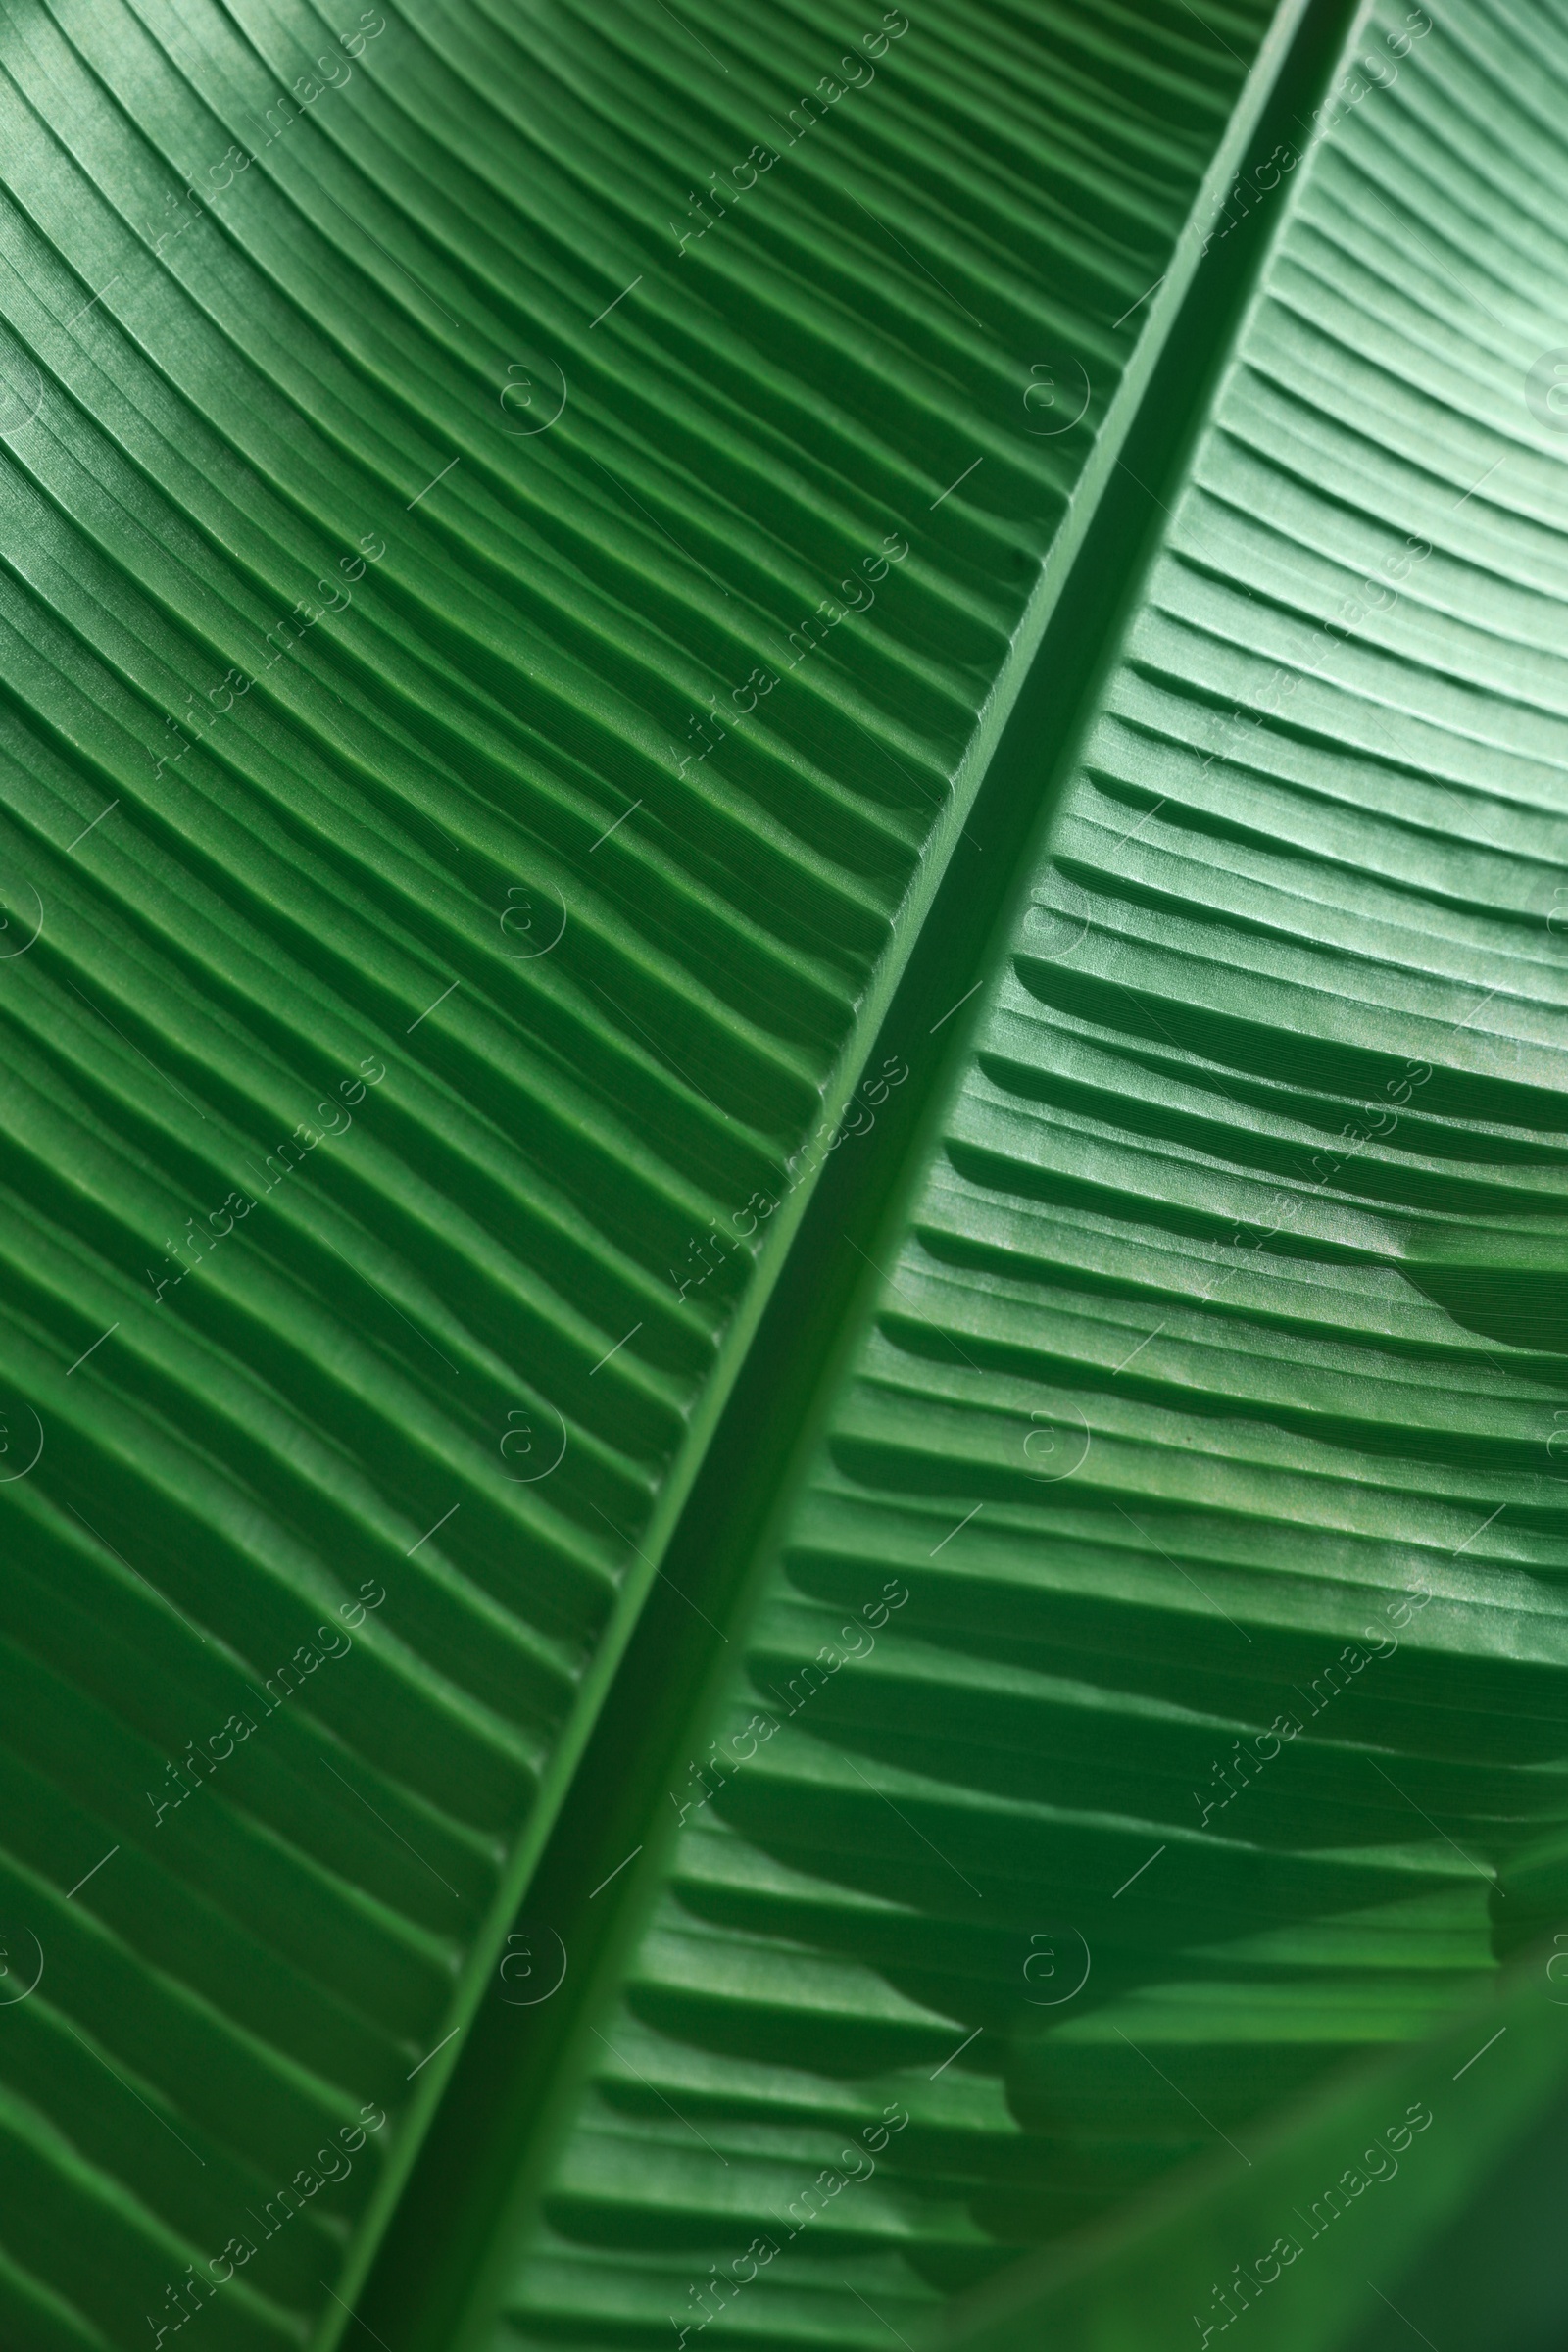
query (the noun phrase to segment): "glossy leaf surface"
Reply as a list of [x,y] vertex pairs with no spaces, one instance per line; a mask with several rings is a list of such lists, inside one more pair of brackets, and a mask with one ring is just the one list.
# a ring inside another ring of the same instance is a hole
[[[1323,87],[1334,11],[1082,6],[779,11],[442,5],[396,11],[28,0],[3,33],[0,832],[4,1468],[0,2335],[22,2347],[331,2343],[412,2264],[420,2341],[664,2343],[671,2316],[733,2339],[878,2344],[1305,2093],[1335,2065],[1420,2040],[1492,1975],[1500,1881],[1547,1928],[1564,1806],[1560,1602],[1562,652],[1554,130],[1568,32],[1503,7],[1373,13]],[[868,1245],[832,1346],[802,1342],[801,1406],[745,1499],[761,1530],[664,1698],[691,1763],[625,1793],[646,1831],[530,2030],[547,2096],[527,2147],[475,2146],[450,2187],[499,2218],[462,2294],[434,2283],[442,2216],[415,2160],[476,2028],[582,1765],[622,1727],[621,1668],[677,1544],[688,1557],[770,1297],[785,1320],[830,1172]],[[886,1027],[911,973],[962,953],[975,982],[906,1054]],[[1039,822],[1023,856],[967,823],[1002,766]],[[1077,667],[1049,654],[1118,564],[1123,606]],[[703,2282],[766,2232],[780,2247],[725,2310]],[[1476,2136],[1477,2161],[1539,2119],[1523,2092]]]

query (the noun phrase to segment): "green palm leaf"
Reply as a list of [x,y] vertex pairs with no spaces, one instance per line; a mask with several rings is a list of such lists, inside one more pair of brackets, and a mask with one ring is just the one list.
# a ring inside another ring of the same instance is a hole
[[[1425,2044],[1348,2072],[1269,2129],[1247,2175],[1227,2160],[1196,2168],[1116,2225],[1017,2269],[972,2304],[953,2307],[956,2340],[972,2346],[1055,2340],[1106,2349],[1179,2340],[1207,2343],[1247,2321],[1282,2347],[1348,2345],[1371,2352],[1426,2332],[1409,2315],[1412,2302],[1438,2328],[1472,2323],[1511,2345],[1551,2341],[1561,2293],[1547,2278],[1550,2224],[1530,2177],[1559,2166],[1564,2032],[1532,1971]],[[1470,2261],[1445,2264],[1441,2234],[1446,2229]],[[1475,2308],[1476,2286],[1492,2288],[1490,2311]],[[1480,2233],[1491,2233],[1486,2263],[1474,2261]]]
[[[1305,8],[787,9],[758,30],[727,8],[180,9],[28,1],[5,29],[3,732],[5,1597],[0,2334],[53,2352],[202,2328],[214,2343],[659,2343],[694,2314],[732,2339],[864,2343],[1058,2288],[984,2282],[1145,2193],[1203,2198],[1205,2244],[1249,2217],[1160,2178],[1303,2096],[1354,2120],[1496,1962],[1551,1924],[1563,1800],[1555,1438],[1562,1304],[1555,876],[1562,859],[1550,116],[1568,32],[1488,4],[1453,23]],[[1558,2060],[1538,1968],[1499,2089],[1399,2242],[1408,2255],[1542,2118]],[[782,2241],[730,2308],[710,2308],[714,2271],[769,2231]],[[1342,2289],[1300,2303],[1303,2345],[1349,2322]],[[1159,2220],[1118,2224],[1160,2273]],[[851,2140],[876,2172],[828,2192]],[[1123,2306],[1071,2255],[1108,2330]]]

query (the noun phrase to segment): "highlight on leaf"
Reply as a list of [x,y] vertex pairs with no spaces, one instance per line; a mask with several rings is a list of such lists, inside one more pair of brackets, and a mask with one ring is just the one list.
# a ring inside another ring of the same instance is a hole
[[1563,393],[1560,113],[1568,29],[1512,2],[924,0],[918,8],[430,0],[335,12],[307,0],[27,0],[0,31],[0,2339],[24,2352],[382,2343],[386,2352],[985,2349],[1045,2339],[1108,2352],[1243,2328],[1286,2352],[1383,2352],[1407,2334],[1544,2352],[1568,2318],[1550,2255],[1568,2091],[1565,1517]]

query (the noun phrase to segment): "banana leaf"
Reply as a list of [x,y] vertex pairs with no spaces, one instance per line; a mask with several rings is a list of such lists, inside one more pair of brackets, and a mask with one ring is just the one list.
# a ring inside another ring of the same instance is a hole
[[[1478,239],[1450,168],[1474,88],[1526,89],[1518,22],[1489,13],[1441,30],[1412,11],[1357,23],[1314,111],[1249,172],[1257,262],[1193,436],[1155,477],[1138,571],[1059,756],[1014,747],[1041,819],[991,941],[970,948],[980,983],[921,1125],[839,1255],[856,1261],[841,1332],[793,1422],[776,1494],[741,1532],[710,1698],[637,1750],[636,1794],[541,1876],[537,1925],[598,1959],[511,2063],[546,2116],[495,2132],[517,2166],[504,2255],[467,2239],[435,2323],[513,2342],[916,2342],[941,2309],[1044,2242],[1069,2244],[1210,2151],[1250,2174],[1273,2114],[1360,2058],[1424,2040],[1519,1941],[1568,1918],[1541,1862],[1506,1901],[1507,1871],[1562,1819],[1561,1446],[1560,793],[1553,572],[1522,586],[1552,503],[1555,420],[1529,378],[1548,318],[1533,317],[1532,110],[1509,135],[1507,228]],[[1017,2306],[1067,2343],[1167,2340],[1107,2255],[1078,2303]],[[1304,2273],[1292,2341],[1337,2344],[1379,2308],[1321,2265]],[[666,1664],[654,1642],[616,1732],[621,1753]],[[456,2103],[441,2157],[450,2172],[485,2102]],[[432,2166],[425,2212],[453,2226]]]
[[[1423,2321],[1452,2338],[1457,2324],[1516,2352],[1560,2340],[1561,2296],[1548,2202],[1561,2182],[1568,2029],[1538,1970],[1529,1968],[1429,2041],[1353,2068],[1261,2133],[1247,2173],[1226,2158],[1196,2167],[1131,2213],[1071,2248],[1022,2266],[980,2297],[949,2307],[947,2339],[974,2349],[1052,2340],[1127,2352],[1150,2342],[1208,2342],[1265,2310],[1254,2328],[1280,2348],[1343,2345],[1366,2352],[1428,2335]],[[1463,2250],[1460,2270],[1445,2257],[1445,2243]]]
[[[4,1488],[0,2334],[28,2352],[142,2344],[193,2328],[216,2345],[664,2343],[669,2329],[820,2345],[1037,2324],[1136,2330],[1094,2250],[1119,2228],[1165,2296],[1187,2292],[1159,2199],[1239,2263],[1253,2217],[1208,2184],[1216,2137],[1269,2176],[1360,2120],[1509,1954],[1551,1929],[1562,1823],[1560,778],[1553,101],[1568,72],[1559,13],[1096,3],[867,10],[424,1],[335,15],[291,1],[21,0],[2,37],[0,836]],[[1550,1979],[1406,2225],[1407,2256],[1544,2129],[1557,2065]],[[1343,2282],[1297,2298],[1294,2342],[1330,2344],[1354,2312]]]

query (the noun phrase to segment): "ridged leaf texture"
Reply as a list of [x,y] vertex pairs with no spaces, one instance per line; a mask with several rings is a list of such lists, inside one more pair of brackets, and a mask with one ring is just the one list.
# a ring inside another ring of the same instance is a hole
[[[1539,1959],[1507,1990],[1505,2057],[1428,2089],[1485,2032],[1499,1965],[1568,1916],[1562,1613],[1564,590],[1560,418],[1562,11],[1053,0],[874,8],[426,0],[343,14],[274,0],[16,0],[0,33],[0,1239],[6,1573],[0,1580],[0,2340],[22,2352],[115,2352],[179,2335],[245,2352],[398,2333],[389,2346],[881,2346],[888,2337],[1128,2346],[1209,2267],[1252,2260],[1263,2212],[1393,2097],[1433,2104],[1386,2260],[1414,2264],[1562,2097],[1563,2028]],[[1349,2345],[1371,2310],[1333,2238],[1277,2297],[1281,2345]],[[633,1758],[602,1833],[580,1815],[620,1752]]]
[[[1092,713],[1073,749],[967,1050],[863,1279],[858,1337],[770,1537],[767,1590],[730,1693],[669,1798],[684,1825],[509,2299],[507,2340],[663,2343],[671,2319],[733,2341],[883,2343],[1026,2245],[1073,2230],[1188,2155],[1246,2144],[1267,2112],[1356,2052],[1419,2036],[1493,1962],[1496,1871],[1562,1812],[1562,1508],[1553,1449],[1561,1377],[1563,960],[1550,919],[1563,867],[1560,463],[1518,391],[1551,322],[1558,271],[1526,198],[1547,160],[1517,24],[1486,11],[1346,119],[1282,186],[1266,267]],[[1506,227],[1478,249],[1454,178],[1479,76],[1508,94]],[[1403,47],[1395,16],[1362,32],[1388,60]],[[881,2153],[884,2114],[910,2120]]]

